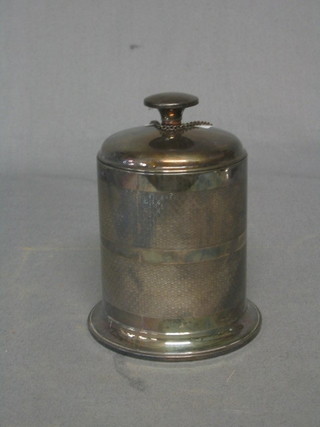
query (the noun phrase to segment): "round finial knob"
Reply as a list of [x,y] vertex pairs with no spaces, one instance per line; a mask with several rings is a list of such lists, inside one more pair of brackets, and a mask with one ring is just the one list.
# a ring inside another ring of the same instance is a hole
[[176,92],[168,92],[151,95],[144,99],[144,104],[149,107],[153,108],[157,108],[160,112],[162,119],[162,124],[167,125],[167,124],[174,125],[180,124],[182,117],[182,113],[185,108],[193,106],[198,104],[199,100],[196,96],[184,93]]
[[179,92],[168,92],[164,93],[160,93],[149,96],[144,99],[144,104],[149,107],[154,108],[163,109],[161,108],[183,109],[192,106],[196,105],[200,102],[197,97],[193,95]]

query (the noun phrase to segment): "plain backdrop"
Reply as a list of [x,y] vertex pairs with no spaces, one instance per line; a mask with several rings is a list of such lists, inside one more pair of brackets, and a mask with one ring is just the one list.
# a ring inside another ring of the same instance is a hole
[[[2,334],[1,359],[0,426],[169,426],[318,426],[320,421],[319,400],[319,303],[320,119],[320,0],[0,0],[1,104],[0,148],[1,268],[0,297]],[[90,309],[101,297],[95,156],[105,138],[118,130],[141,125],[158,118],[158,112],[143,106],[143,97],[162,91],[181,91],[199,96],[200,104],[184,112],[184,120],[206,120],[237,135],[249,153],[248,295],[261,308],[263,319],[262,333],[245,348],[226,356],[207,361],[169,365],[132,359],[117,355],[96,343],[87,332],[86,318]]]

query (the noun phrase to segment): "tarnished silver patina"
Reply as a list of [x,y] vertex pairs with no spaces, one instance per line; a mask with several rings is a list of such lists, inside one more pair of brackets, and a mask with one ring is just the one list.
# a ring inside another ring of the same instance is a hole
[[98,155],[98,172],[101,242],[103,299],[91,311],[88,321],[90,332],[103,345],[129,355],[167,361],[191,360],[211,357],[237,349],[255,337],[260,328],[261,316],[255,305],[246,299],[246,233],[247,155],[239,140],[231,134],[215,128],[207,122],[180,123],[183,109],[198,103],[198,99],[191,95],[179,93],[162,93],[145,98],[145,105],[161,110],[162,123],[154,121],[147,126],[130,129],[114,134],[105,141]]

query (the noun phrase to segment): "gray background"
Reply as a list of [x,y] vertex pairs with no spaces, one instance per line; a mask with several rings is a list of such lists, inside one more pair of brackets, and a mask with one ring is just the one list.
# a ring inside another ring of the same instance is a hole
[[[319,183],[320,37],[320,0],[196,0],[156,1],[130,0],[1,0],[1,137],[0,141],[1,275],[1,426],[204,426],[318,426],[320,422],[319,335],[319,219],[320,197]],[[144,124],[158,117],[158,113],[142,106],[145,95],[166,90],[184,91],[200,96],[200,105],[185,112],[185,120],[211,120],[215,126],[234,132],[242,141],[249,153],[248,296],[262,309],[263,327],[260,335],[245,348],[226,356],[201,362],[166,364],[137,360],[114,354],[93,341],[86,327],[86,315],[101,296],[100,278],[95,155],[106,136],[120,129]]]

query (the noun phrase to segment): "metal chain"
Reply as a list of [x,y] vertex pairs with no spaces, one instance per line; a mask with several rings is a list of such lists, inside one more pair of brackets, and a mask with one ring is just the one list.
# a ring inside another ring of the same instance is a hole
[[163,125],[159,122],[155,120],[154,120],[150,122],[150,126],[151,125],[162,131],[175,131],[180,130],[187,131],[199,126],[212,126],[212,124],[208,122],[204,121],[194,121],[186,123],[182,123],[179,125]]

